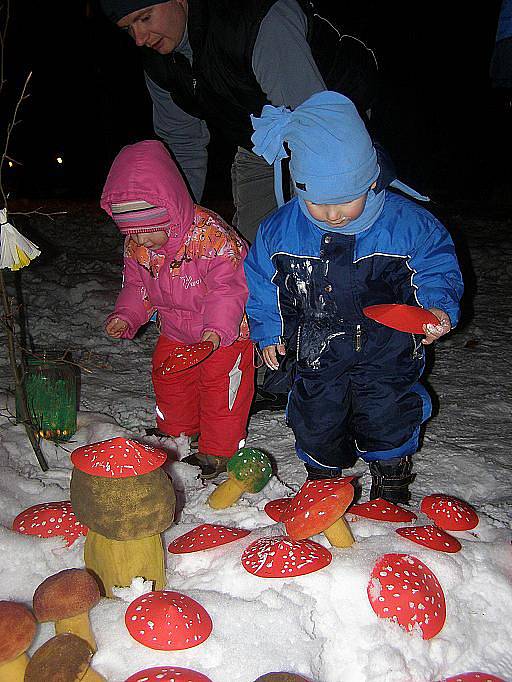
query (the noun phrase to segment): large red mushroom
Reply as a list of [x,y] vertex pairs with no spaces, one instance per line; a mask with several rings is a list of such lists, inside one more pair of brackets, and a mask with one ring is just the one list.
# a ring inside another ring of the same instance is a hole
[[408,523],[417,519],[416,514],[382,498],[379,498],[365,502],[353,505],[349,508],[348,513],[374,520],[397,523]]
[[245,537],[250,534],[250,531],[236,528],[231,528],[220,525],[207,523],[199,526],[173,540],[168,547],[168,551],[173,554],[177,554],[190,553],[218,547]]
[[125,682],[211,682],[210,678],[196,671],[179,667],[162,666],[150,668],[136,673],[125,680]]
[[448,495],[440,494],[435,494],[424,497],[420,506],[422,512],[426,514],[438,527],[448,532],[473,530],[478,524],[479,520],[477,513],[469,504],[464,501]]
[[461,550],[461,545],[458,540],[433,524],[426,526],[416,526],[404,527],[396,529],[396,533],[405,538],[415,543],[426,547],[435,550],[448,553],[455,553]]
[[90,529],[84,545],[84,559],[87,568],[96,575],[106,596],[113,597],[112,587],[129,587],[134,577],[140,577],[153,582],[156,589],[165,587],[165,575],[164,552],[160,533],[167,529],[173,521],[175,505],[175,493],[170,479],[161,467],[166,460],[165,451],[125,438],[114,438],[75,449],[70,457],[74,466],[71,481],[71,500],[77,517]]
[[261,537],[249,545],[244,551],[241,558],[242,565],[249,573],[262,578],[286,578],[304,575],[317,571],[328,565],[332,559],[330,551],[312,540],[292,540],[286,536]]
[[76,518],[70,501],[65,501],[41,503],[28,508],[16,516],[13,522],[13,530],[22,534],[32,535],[43,538],[63,537],[69,547],[81,536],[87,534],[88,529]]

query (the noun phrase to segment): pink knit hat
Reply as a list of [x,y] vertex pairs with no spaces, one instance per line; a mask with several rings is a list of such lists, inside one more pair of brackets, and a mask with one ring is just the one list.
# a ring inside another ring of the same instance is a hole
[[159,231],[165,231],[167,234],[171,224],[170,217],[166,208],[156,206],[140,199],[139,201],[130,201],[119,203],[114,203],[111,205],[112,217],[121,232],[126,235],[129,234],[154,232]]

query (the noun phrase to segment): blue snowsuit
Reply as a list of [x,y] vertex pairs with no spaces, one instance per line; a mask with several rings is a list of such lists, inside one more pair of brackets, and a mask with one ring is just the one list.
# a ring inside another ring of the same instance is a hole
[[382,212],[370,228],[355,235],[320,229],[303,214],[295,197],[263,222],[244,265],[250,291],[247,306],[252,338],[262,349],[269,345],[284,342],[296,351],[296,375],[288,400],[287,417],[296,439],[298,457],[315,468],[337,469],[352,466],[356,455],[367,461],[385,460],[413,454],[418,448],[420,424],[431,415],[431,401],[426,391],[418,382],[424,368],[424,347],[421,343],[422,336],[395,331],[366,318],[361,310],[366,306],[384,303],[401,303],[445,310],[454,327],[458,320],[463,284],[452,240],[443,225],[428,211],[402,196],[387,191]]

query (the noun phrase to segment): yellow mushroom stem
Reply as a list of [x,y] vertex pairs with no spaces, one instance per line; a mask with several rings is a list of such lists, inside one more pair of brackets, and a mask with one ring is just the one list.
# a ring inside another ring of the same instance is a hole
[[134,577],[141,577],[148,581],[154,581],[154,590],[160,590],[164,588],[166,580],[163,544],[160,534],[137,539],[120,541],[107,538],[89,529],[84,546],[84,559],[87,569],[98,578],[103,588],[105,596],[113,598],[112,587],[129,587]]
[[248,490],[250,486],[231,478],[221,484],[212,492],[208,498],[208,503],[211,508],[216,509],[224,509],[229,507],[239,500],[242,494]]
[[29,659],[26,653],[22,653],[14,659],[8,662],[0,663],[0,679],[3,682],[24,682],[26,668],[29,662]]
[[91,668],[89,668],[86,673],[84,677],[81,678],[81,682],[106,682],[105,678]]
[[85,640],[89,645],[93,653],[97,651],[97,647],[95,639],[91,629],[88,612],[83,613],[72,617],[59,620],[55,622],[55,630],[56,634],[69,633],[75,634]]
[[323,531],[332,546],[342,548],[349,547],[354,544],[355,540],[348,524],[344,517],[342,515],[335,523]]

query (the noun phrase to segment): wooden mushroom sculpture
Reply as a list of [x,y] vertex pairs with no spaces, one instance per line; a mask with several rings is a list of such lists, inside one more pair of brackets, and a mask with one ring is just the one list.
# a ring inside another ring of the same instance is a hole
[[33,655],[27,667],[25,675],[24,682],[105,682],[105,678],[99,674],[90,667],[92,653],[86,641],[80,637],[70,633],[62,633],[45,642]]
[[261,450],[246,447],[240,449],[229,459],[227,466],[228,480],[219,485],[209,496],[208,503],[213,509],[224,509],[235,503],[245,492],[256,493],[263,489],[272,476],[272,466],[270,460]]
[[171,542],[168,547],[168,551],[173,554],[180,554],[197,552],[218,547],[245,537],[250,534],[250,531],[236,528],[231,528],[220,525],[219,524],[203,524],[180,536]]
[[173,521],[175,506],[175,496],[172,483],[161,467],[167,455],[161,450],[124,438],[114,438],[78,448],[72,454],[71,459],[74,465],[71,481],[71,499],[76,516],[90,529],[84,545],[84,557],[87,568],[97,577],[106,596],[113,597],[112,587],[128,587],[135,576],[154,582],[155,588],[160,589],[165,586],[164,550],[160,533],[167,529]]
[[434,525],[427,525],[423,526],[409,526],[396,529],[397,534],[419,545],[438,551],[448,553],[455,553],[461,550],[461,544],[458,539],[450,535],[441,529]]
[[397,523],[408,523],[417,519],[416,514],[382,498],[378,498],[366,502],[352,505],[347,512],[354,515],[374,520]]
[[424,497],[420,506],[421,511],[427,515],[436,525],[449,533],[467,531],[472,530],[477,527],[479,520],[478,514],[467,502],[451,496],[442,494],[435,494]]
[[22,534],[31,535],[43,538],[63,537],[69,547],[81,536],[87,534],[88,529],[76,517],[72,508],[71,501],[48,502],[35,505],[21,512],[13,521],[13,530]]
[[35,616],[39,622],[55,622],[55,634],[71,633],[85,640],[92,651],[96,652],[96,642],[90,626],[89,612],[100,600],[100,592],[96,581],[87,570],[75,568],[64,570],[49,577],[38,586],[33,597],[33,607]]
[[249,573],[262,578],[287,578],[304,575],[317,571],[328,565],[332,559],[330,551],[312,540],[299,540],[295,541],[286,536],[261,537],[249,545],[244,551],[241,558],[242,565]]
[[294,540],[301,540],[323,532],[331,544],[336,547],[349,547],[355,542],[350,529],[343,515],[353,498],[354,494],[354,489],[351,483],[354,477],[340,477],[331,479],[319,480],[307,480],[286,508],[281,517],[288,535]]
[[132,675],[124,681],[126,682],[211,682],[210,678],[194,670],[171,666],[161,666],[143,670]]
[[26,652],[32,642],[36,632],[36,621],[33,615],[24,605],[9,601],[0,601],[0,681],[5,682],[23,682],[29,659]]
[[445,678],[440,682],[508,682],[502,678],[490,673],[480,672],[468,672]]

